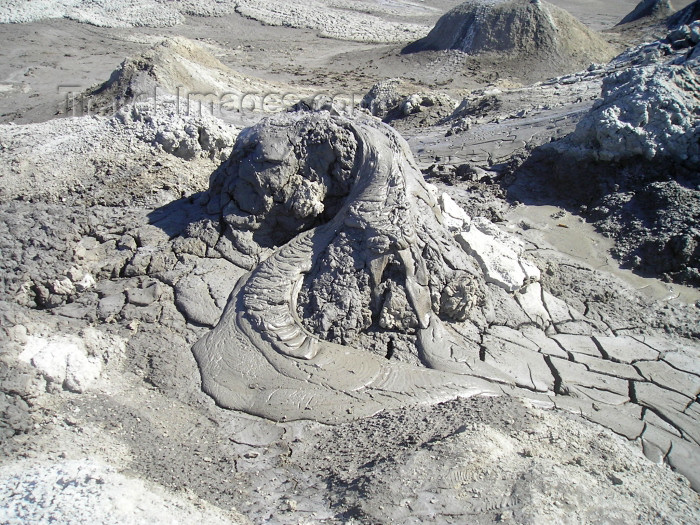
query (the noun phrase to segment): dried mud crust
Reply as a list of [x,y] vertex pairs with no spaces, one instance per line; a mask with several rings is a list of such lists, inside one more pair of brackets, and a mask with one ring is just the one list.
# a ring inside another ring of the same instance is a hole
[[[35,410],[30,431],[0,443],[5,458],[22,453],[24,464],[10,463],[0,470],[3,476],[16,467],[35,474],[35,493],[48,495],[34,506],[25,507],[25,516],[66,516],[64,495],[43,482],[57,470],[69,481],[72,465],[79,464],[82,475],[71,485],[72,503],[91,515],[103,512],[93,506],[95,494],[111,495],[115,501],[126,487],[113,473],[139,480],[162,497],[161,504],[190,513],[203,512],[234,523],[296,524],[301,520],[334,523],[412,522],[447,523],[456,519],[488,524],[498,520],[526,523],[561,520],[574,515],[581,521],[613,518],[619,523],[653,522],[660,515],[667,523],[681,523],[699,511],[700,501],[684,480],[663,465],[656,465],[641,456],[639,448],[607,430],[565,413],[542,409],[509,397],[460,399],[446,404],[385,411],[373,417],[332,427],[311,423],[279,424],[218,409],[197,395],[192,383],[181,382],[180,389],[196,396],[186,403],[135,378],[114,376],[89,393],[81,395],[57,394],[34,403],[51,409],[51,413]],[[134,515],[137,520],[155,507],[148,505]],[[19,505],[16,492],[7,501],[11,506]],[[13,473],[4,479],[20,488]],[[139,498],[151,497],[142,487]]]
[[[331,505],[343,509],[342,518],[362,523],[377,522],[421,523],[425,520],[447,523],[463,519],[473,523],[513,522],[532,523],[572,519],[582,522],[601,520],[632,522],[653,511],[656,502],[643,484],[636,485],[632,479],[640,467],[632,463],[634,456],[625,452],[628,444],[614,436],[583,427],[575,416],[549,412],[506,397],[459,400],[435,406],[385,412],[373,418],[315,431],[306,453],[291,460],[302,466],[302,461],[323,463],[322,476],[332,489]],[[578,494],[574,486],[584,486],[595,482],[601,493]],[[685,499],[691,509],[696,503]]]

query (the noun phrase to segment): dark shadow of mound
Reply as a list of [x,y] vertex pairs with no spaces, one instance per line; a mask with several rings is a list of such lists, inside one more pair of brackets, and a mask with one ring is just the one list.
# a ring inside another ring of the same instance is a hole
[[208,214],[205,207],[200,204],[205,197],[207,192],[203,191],[171,202],[154,210],[148,214],[149,224],[157,227],[164,231],[172,239],[185,233],[189,225],[205,219],[218,221],[219,218]]
[[506,189],[508,199],[530,205],[557,205],[593,224],[600,233],[615,240],[612,254],[622,265],[645,277],[652,277],[700,288],[700,173],[669,159],[656,159],[652,161],[637,159],[614,163],[590,160],[545,145],[533,151],[532,155],[515,171],[512,182]]
[[407,54],[411,54],[418,53],[424,51],[438,51],[442,49],[436,45],[430,43],[427,36],[415,41],[410,43],[401,49],[400,53],[403,55]]

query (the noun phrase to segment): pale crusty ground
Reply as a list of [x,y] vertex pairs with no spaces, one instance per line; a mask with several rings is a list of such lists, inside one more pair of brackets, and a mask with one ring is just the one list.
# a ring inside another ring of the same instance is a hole
[[[199,375],[188,347],[206,331],[173,312],[167,331],[155,326],[150,307],[134,307],[120,320],[81,317],[80,303],[52,311],[27,310],[2,297],[3,421],[19,431],[1,441],[0,493],[5,495],[2,522],[48,522],[50,518],[76,523],[170,522],[171,515],[182,522],[202,519],[236,523],[464,523],[691,523],[700,521],[700,499],[684,479],[664,464],[654,464],[642,456],[640,446],[568,412],[552,410],[546,400],[524,401],[507,397],[461,400],[438,406],[394,411],[334,428],[308,422],[277,424],[220,409],[199,391]],[[162,28],[99,28],[64,19],[0,26],[0,39],[13,43],[0,49],[0,122],[43,122],[64,109],[65,91],[77,92],[104,81],[125,57],[139,55],[161,36],[180,35],[212,44],[223,64],[252,77],[322,89],[364,93],[377,79],[414,75],[413,82],[428,87],[455,78],[445,89],[455,96],[494,81],[498,63],[474,75],[458,73],[459,64],[446,59],[409,59],[398,55],[396,46],[318,38],[315,29],[267,26],[235,14],[214,18],[185,17],[183,24]],[[116,239],[147,220],[147,212],[180,196],[176,170],[186,170],[186,193],[204,189],[213,161],[200,158],[192,165],[160,153],[153,157],[139,150],[137,158],[122,161],[133,176],[140,161],[153,178],[163,162],[166,185],[135,203],[94,199],[88,211],[73,199],[70,211],[25,201],[13,202],[4,214],[24,218],[29,236],[45,222],[68,230],[72,224],[96,222],[102,240]],[[54,334],[77,334],[92,324],[128,342],[125,353],[106,360],[101,379],[85,394],[45,389],[30,368],[5,368],[21,352],[27,336],[48,337]],[[508,213],[506,222],[516,228],[526,220],[531,242],[543,241],[605,273],[621,274],[603,253],[605,242],[555,209],[517,208]],[[555,2],[597,30],[611,27],[637,4],[627,0],[618,2]],[[682,303],[693,304],[698,291],[678,288],[681,301],[664,302],[671,331],[688,315]],[[146,290],[151,284],[143,275],[116,282],[121,289]],[[440,10],[415,19],[428,28],[443,11],[459,2],[433,2]],[[649,282],[651,298],[667,299],[665,284]],[[614,307],[623,312],[636,306],[622,297]],[[156,232],[143,232],[139,243],[148,246]],[[62,251],[61,240],[49,245],[57,255]],[[173,303],[166,290],[157,304]],[[635,288],[647,286],[625,275]],[[134,505],[122,516],[111,512]],[[570,291],[585,297],[591,290]]]

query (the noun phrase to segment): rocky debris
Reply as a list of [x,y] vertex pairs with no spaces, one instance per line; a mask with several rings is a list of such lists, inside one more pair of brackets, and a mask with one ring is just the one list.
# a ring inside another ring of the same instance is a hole
[[[520,169],[520,173],[548,173],[545,187],[550,193],[567,199],[571,206],[584,206],[581,211],[602,230],[616,239],[614,254],[626,264],[643,273],[652,273],[677,282],[699,284],[700,251],[696,220],[699,194],[697,189],[700,160],[698,141],[700,126],[696,109],[700,102],[697,59],[693,57],[692,29],[679,29],[688,38],[680,45],[674,30],[665,41],[646,46],[620,58],[621,63],[636,63],[636,57],[655,55],[646,51],[666,49],[638,67],[626,67],[607,75],[603,81],[602,97],[566,138],[540,147]],[[524,174],[520,181],[527,184]]]
[[129,129],[136,138],[144,142],[161,148],[164,152],[185,160],[191,160],[197,157],[205,156],[215,160],[221,160],[227,154],[235,136],[235,130],[228,128],[218,120],[211,119],[204,115],[198,116],[187,114],[183,115],[179,114],[177,108],[175,114],[167,112],[150,111],[150,104],[141,105],[135,105],[118,112],[115,118],[121,125]]
[[455,103],[451,97],[442,93],[427,92],[411,93],[412,87],[400,79],[388,79],[375,84],[363,98],[360,105],[374,115],[398,129],[405,127],[411,127],[430,126],[444,119],[453,112]]
[[402,115],[407,116],[424,111],[438,105],[445,107],[444,111],[450,111],[454,109],[454,104],[450,98],[446,95],[419,94],[421,93],[408,96],[400,105],[400,110]]
[[[682,25],[668,33],[667,40],[670,41],[673,48],[677,49],[695,48],[700,40],[700,20],[696,20],[687,25]],[[689,59],[697,61],[700,56],[700,54],[694,49],[689,54]]]
[[397,78],[382,81],[372,86],[368,93],[364,96],[361,102],[361,107],[366,109],[373,115],[383,119],[391,111],[400,106],[401,101],[406,97],[399,92],[399,90],[403,83],[401,79]]
[[507,0],[485,1],[473,0],[459,5],[444,15],[426,37],[405,47],[403,53],[411,53],[429,50],[442,50],[455,49],[468,54],[499,53],[514,55],[527,60],[565,60],[578,63],[598,62],[612,57],[612,50],[603,38],[587,28],[567,12],[547,2],[524,0]]
[[566,145],[575,148],[573,153],[597,161],[619,163],[634,158],[662,162],[672,165],[680,164],[691,169],[700,165],[700,147],[697,143],[700,122],[694,112],[700,101],[700,88],[696,72],[691,64],[675,66],[651,66],[631,69],[611,74],[603,80],[602,100],[595,104],[591,111],[577,126],[575,131],[566,139]]
[[48,337],[28,336],[24,349],[18,357],[19,360],[29,363],[40,371],[46,382],[46,389],[62,388],[71,392],[82,393],[92,385],[99,377],[102,371],[103,364],[108,363],[110,359],[120,359],[124,353],[125,347],[124,341],[103,334],[93,328],[84,330],[79,336],[56,336]]
[[658,18],[667,17],[675,11],[671,4],[670,0],[641,0],[630,13],[629,13],[616,25],[621,25],[631,23],[643,19]]
[[471,227],[459,232],[456,236],[457,240],[467,253],[475,257],[479,264],[486,281],[493,283],[510,292],[520,290],[532,282],[539,280],[540,274],[539,270],[524,258],[524,246],[515,238],[504,233],[488,220],[483,218],[478,218],[471,222]]
[[666,66],[687,64],[691,65],[697,61],[698,55],[694,55],[696,44],[700,38],[698,27],[699,21],[689,21],[687,25],[683,24],[673,26],[665,33],[665,37],[659,38],[659,32],[653,36],[654,40],[628,49],[613,59],[605,68],[607,74],[624,70],[634,66]]
[[[21,127],[10,124],[0,126],[0,141],[3,145],[0,155],[3,159],[0,177],[2,184],[0,195],[5,202],[15,199],[40,199],[58,202],[67,202],[89,190],[93,191],[92,202],[113,203],[131,193],[142,199],[160,189],[167,192],[170,188],[189,193],[201,188],[202,176],[192,172],[212,162],[219,162],[228,152],[236,136],[236,129],[206,114],[188,113],[186,105],[177,105],[175,100],[161,97],[160,101],[154,99],[125,107],[114,116],[61,119]],[[160,177],[172,170],[167,188],[153,185],[156,174]],[[188,167],[185,161],[197,161]]]
[[482,91],[470,94],[470,96],[463,99],[450,116],[450,120],[454,121],[449,135],[459,132],[469,130],[475,122],[488,116],[492,118],[494,114],[500,110],[502,105],[502,101],[499,97],[503,92],[497,88],[486,92]]

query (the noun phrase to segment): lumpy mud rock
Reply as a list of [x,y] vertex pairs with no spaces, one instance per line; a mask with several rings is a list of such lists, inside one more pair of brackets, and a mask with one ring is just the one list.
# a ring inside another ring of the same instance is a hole
[[684,165],[690,168],[700,167],[700,146],[697,141],[700,132],[697,108],[700,103],[700,83],[698,79],[698,63],[679,66],[652,66],[630,69],[610,75],[603,80],[602,99],[578,125],[569,142],[584,155],[606,162],[615,162],[635,158],[642,158]]
[[689,24],[694,21],[700,20],[700,0],[696,0],[685,8],[672,15],[667,20],[668,28],[674,28],[684,24]]

